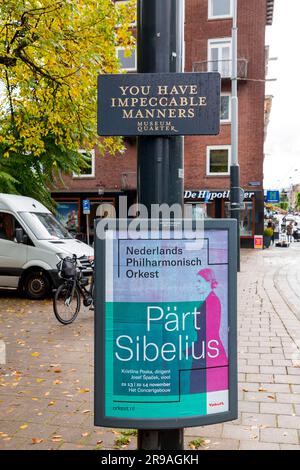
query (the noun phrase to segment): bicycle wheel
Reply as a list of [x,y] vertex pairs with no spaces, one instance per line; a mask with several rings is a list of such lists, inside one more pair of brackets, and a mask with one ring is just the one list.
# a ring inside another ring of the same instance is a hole
[[72,295],[73,284],[69,284],[64,284],[60,285],[55,294],[53,302],[54,313],[58,321],[64,325],[72,323],[76,318],[80,309],[80,294],[76,286],[73,296]]

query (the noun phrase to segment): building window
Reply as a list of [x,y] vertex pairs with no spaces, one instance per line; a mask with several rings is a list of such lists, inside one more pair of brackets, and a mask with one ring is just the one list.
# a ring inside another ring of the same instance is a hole
[[136,71],[137,67],[136,58],[136,49],[127,51],[126,50],[125,48],[118,47],[117,50],[117,57],[119,60],[121,69],[128,71]]
[[[243,237],[250,237],[254,236],[253,212],[253,202],[245,202],[242,207],[240,211],[240,236]],[[230,209],[230,203],[226,201],[225,206],[225,217],[231,218]]]
[[232,16],[232,0],[208,0],[208,19],[216,19],[231,18]]
[[230,174],[231,147],[232,146],[211,146],[207,148],[207,175],[212,175],[221,176],[226,175],[226,176]]
[[231,94],[229,93],[221,93],[221,106],[220,117],[221,123],[227,123],[231,122]]
[[231,49],[232,47],[231,42],[231,38],[223,38],[219,39],[210,39],[208,42],[208,72],[219,72],[223,78],[227,78],[231,76]]
[[73,177],[76,178],[94,178],[95,176],[95,151],[93,150],[89,152],[88,152],[84,150],[79,150],[80,153],[84,155],[86,164],[85,166],[81,168],[80,173],[78,174],[73,173]]

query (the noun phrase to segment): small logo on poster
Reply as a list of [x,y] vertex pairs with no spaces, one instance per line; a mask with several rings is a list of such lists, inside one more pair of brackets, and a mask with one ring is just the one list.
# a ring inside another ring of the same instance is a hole
[[[227,412],[229,409],[229,391],[227,390],[219,390],[221,391],[209,392],[207,395],[207,414],[211,414],[223,412]],[[219,368],[218,374],[219,375],[221,370]]]

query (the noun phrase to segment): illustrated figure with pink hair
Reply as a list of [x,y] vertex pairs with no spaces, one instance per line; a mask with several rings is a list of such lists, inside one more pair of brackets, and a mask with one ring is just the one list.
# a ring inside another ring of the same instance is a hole
[[221,303],[215,292],[218,283],[212,269],[201,269],[197,274],[197,289],[201,297],[204,301],[200,308],[200,321],[198,326],[196,343],[194,346],[194,356],[201,359],[193,359],[190,380],[190,393],[199,393],[226,390],[228,389],[228,358],[220,337],[221,311]]

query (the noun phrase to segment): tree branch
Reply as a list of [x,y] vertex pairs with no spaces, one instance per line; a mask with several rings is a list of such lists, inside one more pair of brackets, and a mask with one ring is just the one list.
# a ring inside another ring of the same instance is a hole
[[12,99],[11,90],[8,73],[7,69],[5,70],[6,82],[6,88],[8,93],[10,110],[11,116],[11,121],[13,128],[15,124],[14,112],[13,103]]
[[19,52],[18,55],[19,58],[26,64],[35,72],[51,81],[56,83],[61,86],[61,82],[59,80],[52,76],[47,72],[43,69],[30,60],[24,53]]

